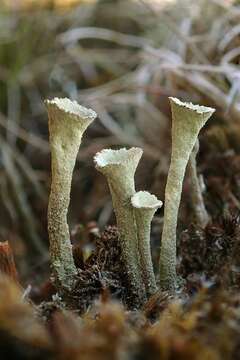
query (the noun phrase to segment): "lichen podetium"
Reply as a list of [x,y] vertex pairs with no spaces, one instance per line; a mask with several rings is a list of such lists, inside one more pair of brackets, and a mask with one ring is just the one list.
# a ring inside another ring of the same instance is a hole
[[48,227],[50,246],[51,263],[55,280],[57,286],[70,289],[73,283],[77,270],[74,263],[67,219],[67,214],[70,200],[70,196],[72,177],[77,155],[83,134],[87,128],[97,116],[95,112],[80,105],[76,101],[72,101],[66,98],[55,98],[52,100],[46,100],[45,104],[47,108],[49,120],[49,135],[51,155],[52,180],[48,208]]
[[138,191],[132,196],[131,201],[132,206],[134,210],[134,215],[136,223],[138,240],[138,247],[140,255],[141,271],[143,273],[143,277],[146,290],[147,296],[150,296],[157,292],[158,289],[156,283],[155,275],[153,270],[153,266],[151,254],[150,240],[151,224],[154,214],[158,208],[162,207],[162,202],[158,200],[156,196],[146,191]]
[[120,245],[127,278],[129,285],[129,289],[136,302],[136,306],[142,305],[146,298],[146,293],[141,269],[140,256],[138,249],[138,245],[137,232],[133,209],[131,205],[131,198],[135,192],[135,188],[134,177],[137,166],[142,155],[142,149],[138,148],[132,148],[128,150],[124,148],[117,150],[105,149],[96,154],[95,158],[94,158],[97,170],[106,176],[110,190],[117,222],[118,229],[120,236]]
[[176,233],[178,213],[180,202],[185,171],[190,155],[197,140],[198,135],[200,131],[215,110],[209,107],[201,106],[183,102],[176,98],[170,97],[170,101],[172,113],[172,146],[171,161],[166,184],[165,195],[164,222],[161,244],[160,261],[159,267],[160,277],[160,284],[162,289],[166,290],[175,291],[177,279],[176,272]]

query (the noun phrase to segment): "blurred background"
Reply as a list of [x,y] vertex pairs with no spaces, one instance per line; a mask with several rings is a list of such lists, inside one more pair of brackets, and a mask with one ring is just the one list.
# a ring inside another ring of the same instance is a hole
[[[111,200],[105,178],[94,169],[93,158],[95,153],[106,147],[139,146],[144,149],[144,155],[137,172],[137,189],[146,189],[164,200],[164,190],[170,157],[171,135],[171,121],[168,96],[176,96],[182,99],[217,108],[214,118],[204,131],[199,160],[199,171],[204,174],[207,190],[206,201],[209,212],[219,215],[225,207],[240,210],[240,167],[238,162],[240,151],[240,71],[239,67],[240,51],[240,1],[226,0],[97,0],[76,1],[72,0],[0,0],[0,241],[9,241],[13,249],[22,278],[27,280],[40,269],[48,269],[47,203],[50,184],[50,157],[48,139],[47,113],[42,100],[56,96],[71,98],[86,106],[94,109],[98,114],[98,118],[86,132],[79,154],[73,179],[72,198],[69,214],[69,221],[74,236],[78,235],[78,241],[83,241],[88,222],[96,221],[101,230],[107,224],[114,222]],[[185,201],[180,217],[180,227],[186,227],[191,217],[185,220],[189,205],[186,182],[184,190]],[[234,153],[234,163],[230,178],[224,175],[228,168],[230,160],[223,163],[217,160]],[[157,230],[161,229],[162,209],[155,221]],[[222,196],[224,185],[227,195]],[[239,190],[232,191],[233,186]]]

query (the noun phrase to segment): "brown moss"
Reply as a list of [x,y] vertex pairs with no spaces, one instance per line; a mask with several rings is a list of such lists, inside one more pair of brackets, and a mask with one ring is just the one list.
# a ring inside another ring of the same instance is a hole
[[240,248],[240,224],[238,214],[230,214],[220,218],[214,222],[207,225],[205,229],[200,229],[193,225],[181,234],[180,240],[178,248],[180,259],[179,271],[184,278],[188,277],[190,275],[194,275],[198,274],[205,275],[207,279],[210,279],[217,283],[222,284],[225,286],[239,286],[240,275],[238,269],[240,262],[239,252]]
[[[228,360],[237,359],[240,346],[240,330],[239,326],[240,318],[240,298],[238,292],[231,291],[227,292],[209,287],[203,287],[196,296],[189,297],[184,300],[170,299],[166,294],[158,297],[158,304],[162,303],[162,310],[152,323],[146,317],[150,304],[145,309],[145,315],[140,311],[129,312],[119,302],[111,301],[109,297],[104,296],[98,301],[80,317],[75,313],[57,307],[51,317],[44,326],[36,317],[33,307],[21,298],[21,292],[11,280],[0,277],[0,283],[0,344],[1,356],[6,353],[8,358],[27,359],[90,360],[107,360],[138,359],[143,360],[152,359],[177,360],[181,359],[208,360]],[[3,292],[8,296],[8,302],[2,297]],[[149,302],[157,303],[156,298]]]
[[[91,255],[84,261],[84,257],[81,250],[78,246],[74,252],[75,256],[75,263],[79,265],[78,273],[75,279],[75,284],[71,292],[65,293],[64,299],[68,307],[77,309],[81,313],[85,312],[89,306],[105,292],[108,291],[112,298],[121,300],[129,305],[129,306],[134,305],[134,301],[128,291],[124,274],[124,268],[121,259],[121,253],[119,245],[119,236],[116,227],[110,226],[99,236],[95,236],[93,244],[94,248]],[[81,261],[78,259],[79,253]]]
[[33,307],[25,301],[23,299],[23,294],[20,288],[8,277],[1,275],[0,279],[0,348],[1,358],[14,359],[52,359],[52,343],[47,331],[42,322],[37,317]]
[[17,282],[18,282],[18,275],[17,270],[15,264],[13,253],[10,245],[8,241],[7,241],[0,243],[0,272],[7,275]]

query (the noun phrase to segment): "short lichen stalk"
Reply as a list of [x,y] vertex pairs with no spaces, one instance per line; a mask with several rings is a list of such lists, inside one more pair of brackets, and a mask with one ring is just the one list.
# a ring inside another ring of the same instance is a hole
[[199,132],[214,111],[214,109],[202,106],[194,105],[190,103],[184,103],[175,98],[170,98],[172,114],[172,146],[171,161],[166,184],[165,195],[164,224],[161,242],[160,263],[160,282],[161,288],[172,291],[175,290],[177,281],[176,270],[176,233],[178,213],[180,202],[185,171],[189,158],[197,139]]
[[189,159],[188,170],[190,181],[190,195],[191,199],[192,209],[194,213],[194,219],[197,225],[203,228],[206,226],[210,219],[207,210],[206,210],[201,189],[197,173],[197,170],[196,157],[199,150],[199,141],[197,140]]
[[119,150],[114,150],[106,149],[95,155],[95,161],[96,167],[100,172],[106,176],[110,190],[119,233],[120,235],[120,244],[123,260],[126,270],[126,277],[129,283],[130,291],[136,302],[136,306],[140,305],[146,300],[145,288],[142,277],[140,262],[140,258],[138,250],[138,244],[136,226],[133,211],[131,204],[131,198],[135,192],[134,176],[139,161],[142,155],[142,150],[139,148],[132,148],[128,150],[123,148]]
[[151,251],[150,241],[151,223],[156,210],[162,206],[162,202],[158,200],[155,196],[145,191],[139,191],[132,196],[131,201],[134,210],[134,214],[137,227],[138,241],[138,247],[140,255],[141,270],[143,274],[143,277],[146,290],[147,296],[150,296],[157,292],[158,289],[156,283],[152,260]]
[[67,219],[68,205],[69,207],[72,176],[82,136],[85,130],[96,117],[96,113],[79,105],[74,101],[73,102],[68,99],[63,99],[55,98],[52,100],[46,100],[45,103],[47,108],[49,120],[49,135],[51,155],[52,180],[48,208],[48,227],[50,246],[51,265],[53,269],[54,279],[58,287],[70,289],[73,283],[77,270],[74,263]]

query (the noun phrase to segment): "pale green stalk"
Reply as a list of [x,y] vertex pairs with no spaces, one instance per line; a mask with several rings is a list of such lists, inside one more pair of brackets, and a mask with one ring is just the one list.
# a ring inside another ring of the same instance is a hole
[[61,287],[71,288],[77,270],[74,263],[67,220],[67,216],[70,199],[72,176],[83,133],[86,129],[96,117],[96,113],[93,110],[84,108],[77,103],[66,98],[55,98],[52,100],[46,100],[45,103],[47,108],[49,120],[49,135],[51,154],[52,179],[48,208],[48,227],[50,246],[51,263],[55,279],[57,285]]
[[160,262],[160,288],[173,291],[175,289],[177,280],[176,271],[176,233],[178,213],[181,196],[184,177],[186,168],[189,158],[197,139],[199,132],[213,113],[214,109],[207,107],[182,102],[176,98],[170,98],[172,114],[172,146],[171,161],[166,184],[165,195],[164,223],[161,243]]
[[194,213],[194,218],[197,225],[203,228],[205,228],[205,227],[209,221],[209,216],[205,207],[202,192],[199,181],[197,173],[197,170],[196,157],[199,150],[199,141],[197,140],[192,152],[190,156],[188,167],[188,171],[190,179],[190,195],[191,199],[192,209]]
[[155,196],[146,191],[139,191],[132,196],[131,201],[134,211],[135,220],[136,220],[138,239],[138,247],[140,255],[141,269],[142,272],[147,295],[150,296],[157,292],[157,288],[156,281],[153,269],[153,265],[152,261],[150,241],[151,223],[156,210],[162,206],[162,202],[158,200]]
[[109,186],[113,203],[113,207],[115,212],[120,239],[120,244],[122,257],[126,270],[126,274],[124,274],[128,280],[132,294],[136,297],[136,301],[140,304],[146,299],[145,288],[141,274],[140,258],[138,250],[138,244],[136,226],[133,211],[131,204],[131,197],[134,195],[135,191],[134,177],[137,166],[142,155],[142,150],[139,148],[132,148],[128,150],[124,148],[117,150],[105,149],[98,153],[97,153],[94,159],[97,169],[106,176]]

